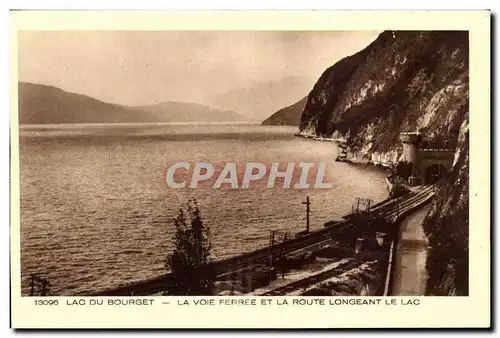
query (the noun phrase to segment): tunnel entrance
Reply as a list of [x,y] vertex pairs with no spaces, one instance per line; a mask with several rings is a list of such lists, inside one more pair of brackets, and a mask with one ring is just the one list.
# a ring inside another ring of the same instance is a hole
[[434,164],[426,168],[425,175],[425,184],[433,184],[437,182],[441,179],[445,177],[447,173],[447,169],[444,165],[440,164]]

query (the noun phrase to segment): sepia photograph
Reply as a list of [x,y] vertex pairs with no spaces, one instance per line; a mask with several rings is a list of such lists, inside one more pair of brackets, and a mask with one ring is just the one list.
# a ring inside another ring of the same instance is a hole
[[467,296],[469,292],[469,37],[468,31],[402,30],[356,31],[19,31],[18,36],[18,90],[21,262],[21,296],[147,296],[174,295],[331,296]]

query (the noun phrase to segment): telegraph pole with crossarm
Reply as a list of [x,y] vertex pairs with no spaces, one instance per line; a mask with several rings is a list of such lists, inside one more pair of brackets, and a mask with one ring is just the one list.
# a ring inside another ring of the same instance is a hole
[[309,232],[310,230],[310,203],[309,196],[307,196],[305,202],[303,202],[301,203],[306,205],[306,232]]

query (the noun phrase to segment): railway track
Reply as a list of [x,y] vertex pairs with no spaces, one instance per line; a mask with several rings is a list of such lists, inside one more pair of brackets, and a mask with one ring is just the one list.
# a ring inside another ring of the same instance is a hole
[[[348,262],[326,271],[312,275],[297,281],[292,282],[261,294],[263,296],[276,296],[285,295],[302,288],[319,283],[327,279],[338,276],[347,271],[355,268],[362,264],[362,262],[353,259]],[[398,210],[386,212],[381,216],[385,217],[388,221],[394,222],[398,221],[398,218],[403,217],[410,211],[416,207],[425,203],[431,199],[437,190],[434,186],[429,188],[411,198],[406,200],[398,206]],[[324,241],[325,245],[329,240]]]
[[[316,246],[331,240],[333,234],[348,230],[356,226],[349,214],[345,220],[339,221],[321,229],[315,230],[306,235],[283,242],[274,246],[273,252],[281,252],[284,256],[305,250],[313,246]],[[436,190],[434,186],[427,186],[398,198],[385,200],[374,205],[370,210],[372,215],[385,218],[392,221],[411,210],[416,205],[431,198]],[[246,268],[250,266],[263,265],[269,258],[269,247],[266,247],[226,259],[209,263],[205,268],[209,269],[213,269],[218,276],[226,275],[231,272]],[[91,296],[118,296],[134,294],[135,295],[149,295],[161,292],[171,283],[170,274],[161,276],[143,281],[96,292]]]
[[319,283],[325,280],[339,275],[345,272],[358,266],[362,263],[353,259],[339,265],[334,268],[327,270],[287,284],[285,285],[261,294],[261,296],[276,296],[285,295],[302,288],[315,284]]

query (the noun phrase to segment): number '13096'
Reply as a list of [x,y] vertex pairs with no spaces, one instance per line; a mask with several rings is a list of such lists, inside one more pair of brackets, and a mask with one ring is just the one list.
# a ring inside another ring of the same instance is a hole
[[50,299],[44,299],[42,300],[35,300],[35,305],[43,305],[41,306],[50,305],[58,305],[58,300]]

